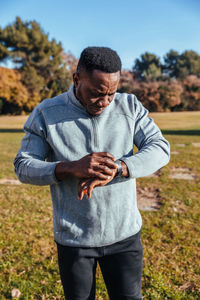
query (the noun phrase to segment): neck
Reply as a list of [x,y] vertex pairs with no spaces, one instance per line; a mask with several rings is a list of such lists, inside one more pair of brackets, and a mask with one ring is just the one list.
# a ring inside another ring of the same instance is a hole
[[76,98],[81,104],[83,106],[84,106],[80,98],[78,97],[77,92],[75,85],[74,86],[73,88],[74,94]]

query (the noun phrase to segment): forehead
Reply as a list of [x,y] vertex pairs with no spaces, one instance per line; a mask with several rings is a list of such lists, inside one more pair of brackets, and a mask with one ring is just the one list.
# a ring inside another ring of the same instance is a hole
[[119,81],[120,75],[120,71],[113,73],[106,73],[99,70],[93,70],[93,72],[88,74],[88,73],[86,74],[85,79],[88,85],[88,87],[94,88],[102,90],[106,89],[107,90],[116,90]]

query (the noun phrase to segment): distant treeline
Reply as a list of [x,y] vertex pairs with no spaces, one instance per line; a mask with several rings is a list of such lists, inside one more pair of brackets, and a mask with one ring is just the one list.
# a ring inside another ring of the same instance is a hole
[[[46,98],[53,97],[67,90],[72,82],[72,75],[76,68],[77,60],[70,52],[66,54],[63,50],[61,43],[57,43],[55,39],[49,40],[48,34],[44,33],[37,21],[23,22],[18,16],[13,24],[0,29],[0,62],[11,61],[15,68],[11,69],[0,67],[0,114],[16,114],[29,113],[42,99]],[[200,110],[200,55],[194,51],[188,50],[180,54],[177,51],[171,50],[164,56],[162,62],[159,57],[154,54],[146,52],[139,58],[135,60],[132,70],[123,70],[121,76],[119,92],[134,93],[144,105],[151,111]]]

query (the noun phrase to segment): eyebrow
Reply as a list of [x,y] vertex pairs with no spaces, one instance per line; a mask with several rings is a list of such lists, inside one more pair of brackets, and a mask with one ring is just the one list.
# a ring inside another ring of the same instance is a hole
[[[92,92],[95,93],[106,95],[107,93],[104,92],[100,90],[97,90],[95,91]],[[116,91],[113,92],[109,93],[108,94],[109,95],[114,94]]]

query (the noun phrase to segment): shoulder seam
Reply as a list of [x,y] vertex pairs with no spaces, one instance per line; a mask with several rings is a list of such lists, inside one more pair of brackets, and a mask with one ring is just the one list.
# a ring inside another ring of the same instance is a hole
[[[68,95],[64,95],[64,97],[65,99],[62,100],[65,101],[66,98],[66,101],[67,102],[61,103],[56,103],[56,100],[54,104],[53,101],[54,103],[54,98],[51,98],[43,100],[43,101],[48,100],[52,100],[52,103],[47,105],[46,107],[44,106],[43,108],[42,105],[39,107],[39,109],[40,113],[43,109],[46,110],[50,109],[55,106],[66,106],[68,104],[69,100],[69,99]],[[42,102],[40,103],[42,104]]]

